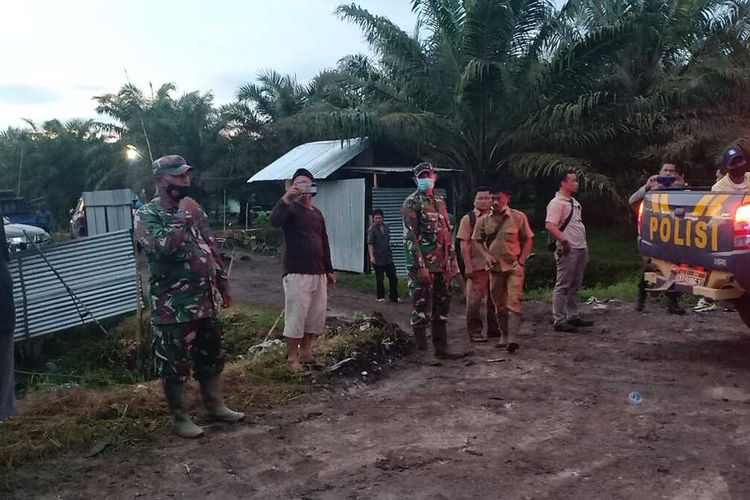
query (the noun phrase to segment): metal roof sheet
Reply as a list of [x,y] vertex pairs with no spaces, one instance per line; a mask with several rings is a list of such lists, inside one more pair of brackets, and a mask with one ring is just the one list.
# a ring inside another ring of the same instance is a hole
[[312,142],[301,145],[293,149],[254,175],[247,181],[248,183],[264,181],[278,181],[290,179],[298,168],[307,168],[316,179],[324,179],[361,153],[366,149],[366,139],[360,138],[350,139]]
[[[368,173],[413,173],[414,169],[414,166],[353,166],[345,168],[346,171]],[[436,171],[441,172],[461,172],[457,169],[435,168]]]

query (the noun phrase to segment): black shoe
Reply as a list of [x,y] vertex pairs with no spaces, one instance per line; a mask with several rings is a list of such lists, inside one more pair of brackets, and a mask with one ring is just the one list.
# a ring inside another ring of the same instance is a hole
[[519,348],[519,344],[515,343],[510,343],[509,345],[508,343],[507,350],[509,354],[511,354],[515,353]]
[[636,311],[641,312],[645,309],[645,303],[639,302],[638,302],[635,308]]
[[554,331],[559,332],[575,333],[577,332],[577,328],[571,324],[565,321],[562,321],[554,324]]
[[583,320],[579,318],[574,318],[576,319],[570,319],[566,322],[571,325],[575,327],[590,327],[594,325],[594,322],[589,320]]

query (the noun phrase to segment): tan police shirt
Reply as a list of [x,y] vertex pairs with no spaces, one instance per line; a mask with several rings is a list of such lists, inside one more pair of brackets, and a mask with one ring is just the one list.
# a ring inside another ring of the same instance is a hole
[[[478,210],[474,209],[476,220],[474,227],[472,227],[469,215],[467,214],[461,219],[457,235],[457,238],[462,241],[471,242],[471,259],[470,259],[472,270],[477,271],[486,269],[486,262],[483,256],[480,243],[472,239],[475,227],[483,216]],[[464,262],[466,262],[466,256],[461,256],[464,258]]]
[[570,221],[563,232],[563,234],[568,241],[573,249],[583,249],[587,248],[586,235],[586,230],[582,220],[582,208],[580,203],[574,198],[565,196],[558,191],[554,198],[548,203],[545,222],[554,224],[559,228],[565,221],[570,213],[572,199],[574,212]]
[[492,272],[504,272],[514,269],[521,254],[523,243],[534,236],[526,216],[523,212],[507,207],[503,210],[498,212],[494,211],[478,220],[473,236],[474,240],[488,247],[491,256],[498,259],[499,263],[492,268]]

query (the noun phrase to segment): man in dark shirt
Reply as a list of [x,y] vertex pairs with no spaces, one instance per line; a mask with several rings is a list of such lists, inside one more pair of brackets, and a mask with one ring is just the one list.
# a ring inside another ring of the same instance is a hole
[[384,274],[388,277],[390,295],[389,296],[390,302],[399,302],[398,293],[398,280],[390,246],[390,231],[388,226],[384,221],[384,212],[378,208],[373,211],[373,224],[368,230],[367,237],[368,249],[370,260],[376,275],[377,299],[380,303],[385,301]]
[[336,280],[331,261],[330,249],[323,215],[313,204],[313,197],[317,191],[313,176],[307,169],[299,169],[294,174],[291,186],[274,208],[269,219],[273,226],[282,229],[284,242],[283,271],[283,283],[285,294],[285,323],[284,336],[287,340],[289,369],[299,371],[302,363],[313,363],[312,346],[315,335],[323,333],[325,329],[327,302],[327,287],[335,285]]
[[0,215],[0,420],[12,416],[15,411],[15,394],[13,348],[13,333],[15,321],[15,315],[13,297],[13,282],[8,267],[9,255],[2,217]]

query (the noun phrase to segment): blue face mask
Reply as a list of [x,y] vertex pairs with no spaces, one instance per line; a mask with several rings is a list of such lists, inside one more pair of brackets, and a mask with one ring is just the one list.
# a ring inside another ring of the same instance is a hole
[[427,191],[433,188],[434,186],[434,180],[430,178],[418,178],[417,181],[417,186],[420,191]]

